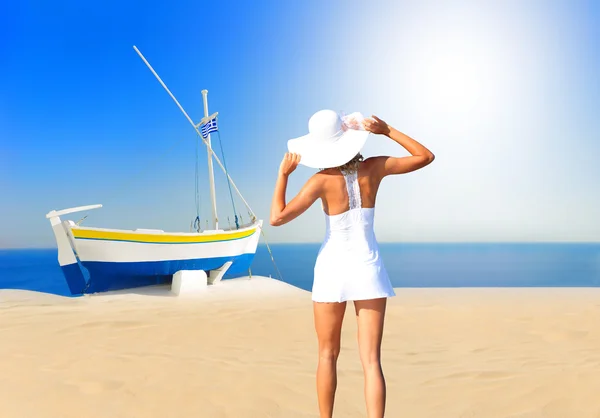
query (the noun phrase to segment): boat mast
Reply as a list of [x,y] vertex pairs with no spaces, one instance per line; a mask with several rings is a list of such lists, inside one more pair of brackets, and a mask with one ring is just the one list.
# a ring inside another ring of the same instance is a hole
[[[179,108],[188,121],[195,130],[197,134],[207,146],[208,152],[214,159],[222,169],[230,183],[233,187],[240,198],[245,205],[252,217],[256,216],[239,190],[231,177],[227,172],[227,171],[212,148],[202,135],[199,129],[200,124],[195,124],[159,76],[135,45],[133,45],[134,49],[162,86],[170,96]],[[215,221],[216,219],[216,213],[215,215]]]
[[[218,229],[218,222],[216,202],[216,196],[214,180],[214,176],[212,156],[212,152],[208,152],[208,163],[209,179],[211,200],[213,219],[213,229]],[[204,89],[202,91],[204,111],[204,117],[208,118],[209,115],[208,110],[208,103],[207,98],[208,90]],[[206,140],[208,149],[212,151],[211,140],[211,136],[209,132]]]

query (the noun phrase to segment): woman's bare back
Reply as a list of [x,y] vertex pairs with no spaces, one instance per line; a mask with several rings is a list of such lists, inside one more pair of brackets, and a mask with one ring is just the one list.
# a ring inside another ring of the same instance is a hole
[[[322,194],[321,198],[323,209],[327,215],[331,216],[343,213],[349,210],[349,200],[347,192],[346,182],[342,173],[338,168],[330,168],[317,173],[316,176],[322,176]],[[371,208],[375,207],[376,197],[379,186],[381,182],[381,178],[373,173],[373,159],[370,158],[359,163],[358,178],[361,199],[363,208]]]

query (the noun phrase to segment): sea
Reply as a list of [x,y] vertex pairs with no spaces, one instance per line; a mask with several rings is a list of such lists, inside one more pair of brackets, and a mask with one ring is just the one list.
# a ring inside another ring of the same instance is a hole
[[[380,243],[380,253],[394,287],[403,288],[416,288],[439,287],[447,288],[470,287],[600,287],[600,243]],[[0,251],[0,289],[22,289],[68,296],[69,292],[57,260],[57,249],[9,249]],[[311,290],[313,266],[321,244],[272,244],[268,247],[260,243],[251,270],[252,275],[270,276],[305,290]]]

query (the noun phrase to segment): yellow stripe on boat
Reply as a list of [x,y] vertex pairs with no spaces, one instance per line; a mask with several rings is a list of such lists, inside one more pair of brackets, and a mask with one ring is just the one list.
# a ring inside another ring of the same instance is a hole
[[247,238],[256,232],[256,228],[239,232],[190,235],[158,234],[152,234],[141,232],[127,232],[105,231],[83,229],[71,228],[74,238],[81,239],[101,240],[122,241],[146,243],[171,243],[175,244],[180,243],[203,243],[225,241]]

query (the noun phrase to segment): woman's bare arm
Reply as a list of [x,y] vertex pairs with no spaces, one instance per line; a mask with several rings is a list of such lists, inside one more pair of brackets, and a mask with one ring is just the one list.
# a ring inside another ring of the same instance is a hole
[[311,177],[302,188],[298,194],[287,205],[285,199],[288,176],[294,171],[300,161],[300,157],[296,154],[286,153],[281,164],[275,187],[271,208],[270,219],[270,225],[275,226],[280,226],[293,220],[307,210],[320,196],[320,183],[316,176]]
[[387,136],[394,141],[405,148],[412,155],[404,157],[393,157],[385,156],[370,158],[374,163],[379,174],[382,178],[388,175],[401,174],[417,170],[430,164],[435,158],[434,154],[424,146],[412,138],[392,127],[374,115],[372,119],[365,119],[364,123],[365,129],[373,133]]

